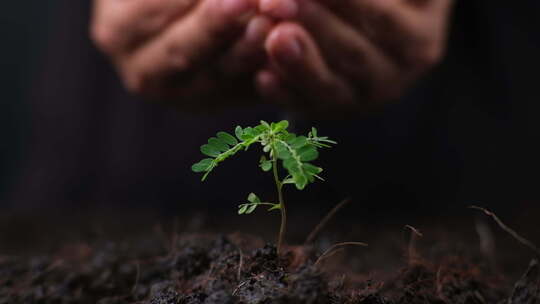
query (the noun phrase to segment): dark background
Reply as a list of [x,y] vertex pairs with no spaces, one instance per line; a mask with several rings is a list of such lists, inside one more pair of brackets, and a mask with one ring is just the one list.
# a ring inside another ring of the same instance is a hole
[[52,14],[55,10],[57,1],[33,1],[27,2],[9,1],[4,4],[4,8],[0,12],[0,19],[2,23],[0,30],[2,39],[0,55],[0,80],[2,91],[0,107],[0,201],[5,201],[8,193],[13,186],[16,176],[20,171],[24,157],[27,153],[30,123],[28,96],[29,91],[38,71],[39,61],[46,45],[50,27]]
[[[190,201],[201,199],[215,205],[224,197],[232,195],[237,200],[250,190],[211,191],[230,177],[226,172],[216,174],[215,180],[202,187],[189,171],[189,164],[197,160],[197,146],[219,129],[228,128],[237,121],[256,122],[259,118],[272,119],[280,117],[273,110],[262,109],[254,114],[242,111],[224,114],[216,119],[185,114],[173,114],[171,110],[131,100],[122,89],[108,64],[92,47],[87,38],[88,3],[74,5],[72,1],[6,2],[0,14],[4,25],[0,30],[3,37],[1,63],[2,100],[0,106],[0,205],[11,207],[84,206],[114,202],[139,205],[172,206],[181,198]],[[540,138],[538,77],[540,46],[539,3],[533,0],[510,3],[477,1],[458,1],[447,58],[436,70],[409,92],[399,103],[389,106],[384,113],[350,121],[314,122],[322,129],[345,144],[336,149],[334,158],[324,162],[329,183],[320,190],[325,198],[343,198],[352,192],[364,202],[363,209],[403,212],[403,208],[437,210],[448,208],[460,209],[472,203],[519,212],[537,204],[540,194],[538,184],[539,160],[538,142]],[[72,131],[73,142],[91,135],[98,139],[90,145],[86,140],[71,150],[70,144],[45,153],[40,149],[57,146],[52,135],[71,126],[81,134]],[[36,120],[43,108],[57,109],[68,104],[75,110],[61,114],[72,118],[55,127],[54,120]],[[177,141],[176,133],[161,131],[192,125],[199,131],[185,146],[164,144]],[[42,179],[35,179],[36,163],[54,163],[55,156],[70,165],[69,170],[52,165],[40,167]],[[194,151],[180,157],[184,162],[178,165],[158,164],[163,157],[174,159],[176,153],[188,149]],[[131,131],[130,126],[148,135],[142,139],[121,141]],[[100,125],[100,129],[83,132],[86,125],[76,125],[78,111],[87,120],[89,126]],[[118,187],[114,182],[144,171],[146,177],[130,179]],[[92,158],[80,152],[97,145],[99,158]],[[134,159],[125,160],[126,151],[132,152],[134,147],[140,150]],[[310,126],[312,121],[298,120],[299,128]],[[263,179],[253,178],[252,184],[259,186]],[[79,87],[77,81],[93,84]],[[144,193],[131,190],[138,188],[149,190]]]

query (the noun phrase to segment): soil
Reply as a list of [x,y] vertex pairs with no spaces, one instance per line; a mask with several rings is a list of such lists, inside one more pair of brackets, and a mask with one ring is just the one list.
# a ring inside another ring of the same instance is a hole
[[[107,233],[98,237],[87,234],[75,241],[57,241],[58,246],[47,249],[38,249],[26,244],[27,251],[8,251],[0,257],[0,304],[35,303],[162,304],[233,304],[291,303],[310,304],[338,303],[353,304],[403,304],[438,303],[479,304],[486,303],[533,304],[539,301],[540,267],[534,259],[523,260],[523,256],[535,257],[533,254],[511,254],[520,246],[510,237],[509,261],[495,260],[477,250],[478,244],[467,243],[459,248],[443,245],[452,241],[451,237],[432,232],[435,236],[424,240],[408,232],[404,233],[406,241],[397,244],[383,232],[376,239],[382,239],[381,244],[370,244],[370,248],[345,247],[317,263],[318,257],[336,241],[328,234],[324,234],[311,245],[286,246],[282,255],[278,256],[274,245],[265,243],[261,237],[237,233],[228,234],[193,232],[164,233],[167,229],[160,228],[141,233],[134,231],[130,237],[120,234],[107,240]],[[380,249],[370,252],[373,246]]]

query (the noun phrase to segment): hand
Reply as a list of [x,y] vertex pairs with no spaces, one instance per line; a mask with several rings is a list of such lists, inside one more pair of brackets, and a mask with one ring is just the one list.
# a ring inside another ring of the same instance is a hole
[[263,43],[272,25],[270,18],[255,15],[257,4],[254,0],[95,0],[91,32],[96,44],[111,58],[126,86],[131,92],[153,98],[174,100],[188,107],[208,107],[207,103],[201,102],[210,100],[227,104],[224,99],[237,100],[238,95],[245,95],[251,82],[240,81],[244,77],[251,77],[258,63],[264,59]]
[[452,0],[260,0],[260,10],[266,14],[282,20],[272,30],[264,44],[271,62],[267,67],[258,72],[257,81],[260,92],[268,98],[287,102],[314,111],[327,111],[331,109],[361,109],[399,97],[408,86],[442,58],[445,47],[447,27]]

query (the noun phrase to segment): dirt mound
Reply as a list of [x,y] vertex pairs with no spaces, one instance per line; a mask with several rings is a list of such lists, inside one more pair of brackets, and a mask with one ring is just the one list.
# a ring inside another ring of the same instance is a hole
[[383,281],[376,281],[365,275],[357,275],[347,268],[349,259],[338,256],[329,258],[341,267],[328,269],[321,265],[315,266],[315,261],[322,251],[313,247],[302,246],[292,247],[280,258],[272,245],[261,246],[261,241],[255,238],[232,236],[210,236],[201,234],[175,237],[175,247],[167,248],[157,239],[142,239],[128,243],[101,242],[93,244],[79,244],[62,247],[55,255],[28,257],[0,257],[0,303],[12,304],[23,303],[88,303],[109,304],[132,303],[167,304],[216,304],[241,303],[250,304],[279,303],[320,304],[327,303],[384,304],[443,303],[471,304],[494,303],[532,304],[538,300],[539,272],[538,262],[533,261],[515,287],[492,269],[473,263],[466,257],[458,257],[450,253],[438,262],[421,259],[405,262],[402,269],[397,269]]

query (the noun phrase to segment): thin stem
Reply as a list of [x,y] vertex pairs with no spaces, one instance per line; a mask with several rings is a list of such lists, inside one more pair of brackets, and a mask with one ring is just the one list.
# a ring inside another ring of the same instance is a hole
[[341,247],[348,246],[361,246],[365,247],[369,246],[365,243],[359,242],[341,242],[343,243],[338,243],[333,245],[328,249],[320,256],[319,257],[314,264],[315,267],[319,265],[321,261],[331,256],[335,253],[336,250],[339,250],[343,248]]
[[527,239],[523,237],[514,230],[509,227],[504,223],[499,218],[496,214],[484,208],[476,206],[471,206],[468,208],[479,210],[485,213],[486,215],[491,217],[498,225],[498,226],[518,241],[518,242],[527,247],[531,250],[539,257],[540,257],[540,248],[538,247],[533,243]]
[[281,223],[278,237],[277,248],[277,254],[280,254],[283,241],[286,230],[286,223],[287,219],[286,208],[283,198],[282,183],[279,178],[278,169],[278,163],[275,149],[273,149],[272,154],[273,170],[274,178],[278,194],[278,202],[280,207],[281,217]]
[[312,243],[316,238],[319,234],[320,232],[326,225],[334,216],[334,215],[346,205],[351,202],[351,198],[347,198],[334,207],[321,221],[308,236],[305,241],[304,244],[306,245]]

